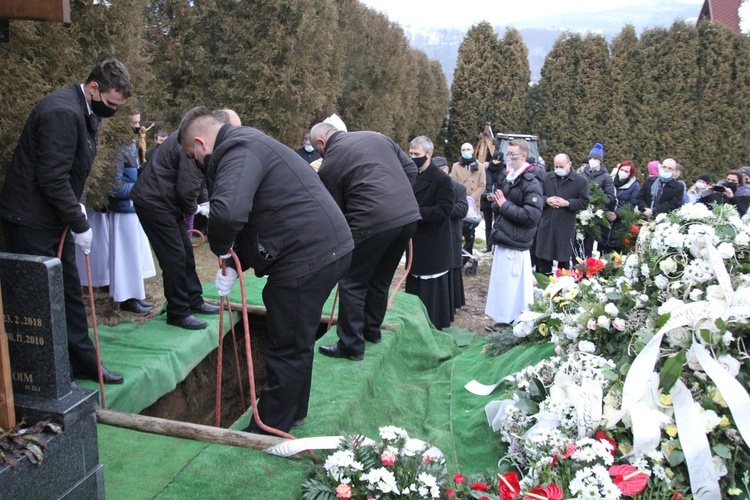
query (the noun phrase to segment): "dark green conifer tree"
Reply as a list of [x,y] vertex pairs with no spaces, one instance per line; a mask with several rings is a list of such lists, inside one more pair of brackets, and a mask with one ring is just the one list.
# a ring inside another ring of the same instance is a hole
[[528,133],[529,123],[526,107],[528,103],[529,82],[531,75],[529,66],[528,51],[519,31],[512,27],[508,27],[500,43],[499,58],[499,72],[492,80],[496,80],[498,87],[495,93],[497,101],[495,115],[491,121],[495,132],[505,132]]
[[498,80],[500,73],[499,40],[491,25],[486,21],[470,27],[459,48],[457,62],[451,88],[451,101],[449,110],[447,155],[449,161],[454,160],[459,154],[461,144],[466,142],[476,144],[478,136],[487,121],[492,122],[498,115],[498,95],[499,89]]

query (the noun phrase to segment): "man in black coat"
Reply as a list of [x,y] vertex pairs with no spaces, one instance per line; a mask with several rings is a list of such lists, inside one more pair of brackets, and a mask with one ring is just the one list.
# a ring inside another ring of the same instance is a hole
[[451,326],[451,285],[449,273],[452,267],[453,250],[452,245],[451,214],[454,203],[453,181],[450,176],[432,164],[433,144],[427,136],[419,136],[411,141],[409,154],[419,170],[413,189],[419,208],[421,219],[412,238],[413,257],[409,274],[406,280],[406,292],[419,296],[426,308],[431,321],[438,330]]
[[[463,283],[463,248],[462,244],[463,226],[463,220],[466,216],[468,212],[468,207],[467,192],[465,186],[451,177],[454,194],[454,202],[450,217],[451,221],[451,252],[452,258],[450,274],[451,290],[451,323],[455,318],[455,311],[466,304]],[[430,162],[450,176],[450,170],[452,167],[444,157],[433,157]]]
[[411,185],[417,174],[417,166],[394,141],[379,133],[370,131],[352,132],[339,131],[334,125],[324,122],[314,126],[311,131],[312,144],[324,158],[318,174],[346,217],[355,243],[351,266],[339,284],[340,302],[337,329],[339,340],[337,344],[320,346],[319,351],[326,356],[356,360],[363,360],[366,340],[375,343],[382,341],[380,327],[385,316],[389,287],[396,269],[420,218],[419,209]]
[[505,169],[504,156],[502,152],[498,150],[493,154],[489,163],[486,169],[486,190],[480,200],[480,206],[483,214],[485,226],[485,234],[486,248],[483,252],[487,253],[492,250],[492,245],[490,241],[490,236],[492,229],[494,214],[492,207],[494,199],[494,192],[502,183],[505,177]]
[[683,203],[683,194],[685,190],[685,186],[673,177],[676,170],[676,164],[666,161],[659,168],[659,175],[647,179],[637,198],[637,206],[639,211],[645,215],[654,217],[662,213],[668,213],[681,207]]
[[[152,159],[143,170],[132,190],[131,197],[140,222],[151,244],[162,271],[164,294],[167,300],[167,324],[191,330],[203,329],[208,326],[207,321],[195,317],[193,313],[218,314],[220,307],[204,303],[202,296],[202,287],[197,274],[191,239],[186,226],[186,216],[197,214],[208,216],[210,210],[205,191],[204,171],[195,161],[189,158],[178,141],[175,131],[156,150]],[[217,110],[216,114],[234,126],[242,125],[234,110]]]
[[553,261],[557,261],[560,268],[568,268],[576,246],[576,214],[587,207],[589,203],[589,181],[585,176],[572,170],[572,164],[568,155],[559,153],[554,159],[554,172],[548,172],[542,187],[544,200],[544,206],[536,237],[535,249],[536,263],[536,271],[540,273],[550,275],[552,270]]
[[[96,66],[83,84],[73,84],[48,95],[31,111],[15,150],[0,196],[0,217],[3,221],[5,247],[8,252],[43,256],[56,257],[59,241],[68,226],[60,258],[62,262],[68,347],[72,373],[76,377],[98,380],[97,362],[94,346],[88,335],[88,326],[75,259],[75,246],[89,255],[93,234],[79,201],[96,155],[98,135],[97,131],[102,118],[111,117],[132,93],[132,84],[127,68],[117,59],[109,59]],[[103,368],[104,383],[123,383],[122,377]]]
[[[271,427],[288,432],[293,424],[300,424],[307,414],[311,382],[315,340],[324,303],[349,265],[354,244],[345,218],[312,169],[291,149],[259,131],[249,127],[235,127],[220,122],[204,107],[190,110],[183,119],[178,132],[180,142],[188,154],[205,167],[211,207],[209,242],[212,252],[225,259],[234,244],[243,270],[252,267],[257,276],[269,276],[262,294],[267,311],[268,345],[266,356],[268,379],[263,389],[258,408],[260,420]],[[229,295],[238,276],[234,261],[229,258],[225,271],[217,271],[216,286],[221,296]],[[246,431],[259,433],[265,430],[255,417]]]

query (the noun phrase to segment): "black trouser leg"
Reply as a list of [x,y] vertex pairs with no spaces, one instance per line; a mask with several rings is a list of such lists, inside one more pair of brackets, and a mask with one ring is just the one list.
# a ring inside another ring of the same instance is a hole
[[181,319],[192,315],[191,308],[196,308],[203,304],[202,289],[196,270],[193,249],[185,226],[184,217],[166,213],[153,213],[136,207],[136,212],[153,249],[162,270],[164,293],[167,300],[167,313],[168,319]]
[[490,236],[492,231],[493,223],[493,212],[491,207],[482,210],[484,218],[485,228],[485,234],[486,248],[490,249],[492,245],[490,240]]
[[[349,265],[351,255],[347,254],[324,268],[297,279],[276,282],[270,277],[263,291],[263,300],[267,309],[268,347],[266,357],[267,381],[263,388],[258,406],[258,412],[262,423],[288,433],[293,421],[306,418],[310,393],[315,339],[324,304],[336,283],[344,274]],[[254,418],[249,428],[253,432],[262,432]]]
[[340,339],[339,343],[343,350],[352,356],[364,353],[364,336],[377,338],[380,334],[380,326],[384,317],[387,304],[388,290],[396,268],[412,234],[416,228],[416,222],[402,227],[386,231],[355,243],[351,265],[339,284],[340,301],[338,314],[337,331]]

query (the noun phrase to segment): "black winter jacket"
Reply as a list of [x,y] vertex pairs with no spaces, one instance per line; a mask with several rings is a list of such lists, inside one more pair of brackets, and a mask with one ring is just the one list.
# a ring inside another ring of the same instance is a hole
[[350,230],[342,213],[315,173],[305,161],[291,149],[254,128],[232,126],[226,123],[218,133],[213,152],[206,167],[211,210],[208,236],[211,249],[216,255],[224,255],[236,241],[236,250],[244,270],[252,266],[257,276],[269,275],[269,280],[282,281],[297,278],[318,270],[346,255],[354,248]]
[[542,188],[533,166],[529,166],[521,175],[511,182],[506,179],[500,187],[507,201],[497,208],[497,217],[490,238],[495,245],[516,250],[529,250],[532,246],[542,212],[543,202]]
[[492,208],[493,202],[487,199],[487,195],[494,195],[494,191],[501,186],[505,176],[505,164],[502,162],[496,165],[490,161],[488,166],[486,169],[486,191],[482,196],[480,202],[480,210],[483,211]]
[[345,216],[355,241],[360,241],[379,233],[406,225],[420,220],[419,208],[412,189],[412,185],[417,175],[417,167],[393,140],[379,133],[370,131],[350,132],[339,131],[332,134],[327,141],[323,160],[318,174]]
[[97,150],[98,130],[101,120],[96,115],[88,113],[87,105],[80,84],[73,84],[48,95],[32,109],[16,147],[0,195],[0,217],[16,224],[37,229],[49,229],[60,231],[68,224],[74,233],[84,232],[90,228],[79,204]]
[[[194,160],[189,158],[182,147],[177,141],[177,132],[174,132],[156,149],[152,158],[142,170],[131,193],[132,202],[140,209],[155,213],[170,213],[178,217],[182,215],[190,215],[196,212],[199,199],[204,188],[204,173]],[[204,193],[201,198],[207,199]]]

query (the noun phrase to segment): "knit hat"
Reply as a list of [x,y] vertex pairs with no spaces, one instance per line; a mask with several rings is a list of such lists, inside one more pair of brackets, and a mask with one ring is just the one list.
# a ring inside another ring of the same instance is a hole
[[698,179],[703,181],[709,184],[712,182],[712,178],[711,174],[707,173],[706,173],[699,175]]
[[491,160],[498,160],[502,162],[504,160],[504,156],[502,152],[503,151],[498,150],[494,152],[491,158]]
[[647,166],[648,174],[650,177],[659,175],[659,170],[660,164],[658,160],[654,160],[650,162],[649,162]]
[[603,161],[603,157],[604,153],[603,150],[603,146],[599,143],[597,141],[589,153],[589,158],[599,157],[598,158],[598,159]]
[[441,167],[449,166],[448,165],[448,163],[445,157],[440,156],[436,156],[431,159],[431,163],[435,166],[440,168]]
[[743,166],[743,167],[739,169],[740,173],[744,174],[745,175],[750,176],[750,166]]

